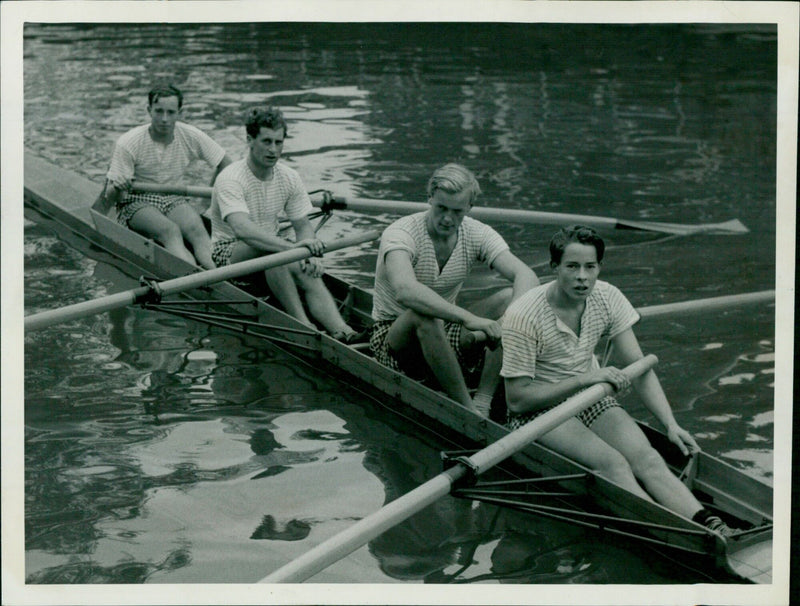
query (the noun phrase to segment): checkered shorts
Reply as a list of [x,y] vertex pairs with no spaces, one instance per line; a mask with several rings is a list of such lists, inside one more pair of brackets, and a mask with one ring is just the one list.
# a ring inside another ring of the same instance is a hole
[[[576,417],[588,428],[606,411],[612,408],[621,406],[613,396],[606,396],[591,406],[585,409],[580,413]],[[506,424],[509,429],[514,430],[519,428],[555,407],[555,406],[549,408],[528,413],[515,414],[508,410]]]
[[239,239],[234,238],[219,240],[212,245],[212,259],[218,267],[220,267],[229,264],[230,259],[234,246]]
[[136,212],[147,206],[153,206],[166,216],[175,208],[184,204],[190,204],[190,199],[184,196],[170,195],[163,195],[151,193],[133,193],[125,196],[124,201],[117,204],[117,222],[126,227]]
[[[374,357],[380,363],[391,368],[396,371],[403,372],[398,360],[390,350],[387,337],[394,320],[377,321],[372,325],[369,344]],[[469,355],[462,348],[460,343],[462,324],[452,322],[445,322],[445,332],[448,343],[454,351],[464,374],[469,375],[476,373],[481,367],[483,362],[483,352],[479,355]]]

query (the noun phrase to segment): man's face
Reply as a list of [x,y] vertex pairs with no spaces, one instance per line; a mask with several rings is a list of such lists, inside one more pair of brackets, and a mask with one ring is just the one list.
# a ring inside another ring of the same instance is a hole
[[471,191],[465,191],[454,193],[448,193],[438,188],[429,200],[431,207],[429,214],[429,224],[437,235],[447,237],[458,230],[464,218],[471,208]]
[[173,133],[176,121],[181,117],[181,109],[178,105],[178,98],[174,96],[159,97],[154,103],[148,106],[148,112],[151,118],[151,127],[156,135],[170,137]]
[[597,259],[597,252],[594,246],[573,242],[566,246],[560,263],[554,268],[558,287],[571,300],[585,300],[589,295],[594,287],[600,272],[600,264]]
[[272,129],[261,127],[257,136],[253,137],[248,136],[248,140],[250,151],[250,157],[254,164],[262,168],[271,168],[275,166],[282,153],[285,134],[283,128],[276,129]]

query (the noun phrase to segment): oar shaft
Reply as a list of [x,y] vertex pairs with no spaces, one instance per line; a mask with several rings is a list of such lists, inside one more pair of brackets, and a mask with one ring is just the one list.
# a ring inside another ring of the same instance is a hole
[[177,185],[140,182],[133,182],[132,187],[132,191],[146,193],[154,193],[166,195],[193,196],[210,198],[212,194],[212,188],[205,186]]
[[[311,256],[310,251],[303,246],[253,259],[160,282],[157,286],[163,296],[205,286],[218,282],[302,260]],[[135,302],[150,291],[148,286],[138,288],[61,308],[30,315],[25,318],[25,331],[39,330],[58,323],[126,306]],[[381,234],[375,230],[342,238],[326,245],[326,251],[333,251],[364,243],[375,239]]]
[[[291,583],[304,581],[351,553],[377,536],[425,508],[449,493],[453,483],[466,474],[466,467],[459,465],[442,473],[363,519],[344,531],[330,538],[260,581],[264,583]],[[597,384],[573,397],[469,458],[471,462],[481,473],[517,452],[534,440],[613,391],[609,384]],[[649,355],[622,370],[631,379],[648,371],[657,363],[656,356]]]
[[658,317],[681,313],[694,312],[713,312],[738,306],[773,302],[775,298],[775,290],[763,291],[700,299],[643,307],[636,309],[642,318]]
[[[260,271],[284,265],[310,257],[310,251],[304,247],[299,247],[253,259],[165,281],[158,286],[164,295],[200,287]],[[326,245],[326,252],[333,251],[364,243],[376,239],[381,233],[373,230],[355,235],[344,237],[332,243]]]
[[[557,225],[561,226],[571,223],[578,223],[592,227],[607,228],[615,228],[618,223],[617,219],[577,214],[511,209],[494,208],[475,206],[470,211],[470,216],[483,221],[500,221],[525,224],[548,225]],[[382,212],[394,214],[408,214],[428,210],[429,204],[420,202],[375,200],[364,198],[347,198],[344,202],[348,210],[374,212]]]
[[139,288],[117,293],[93,300],[78,303],[53,310],[49,310],[26,316],[24,326],[26,332],[38,330],[60,323],[100,313],[127,306],[135,302],[137,298],[145,295],[150,288],[145,286]]

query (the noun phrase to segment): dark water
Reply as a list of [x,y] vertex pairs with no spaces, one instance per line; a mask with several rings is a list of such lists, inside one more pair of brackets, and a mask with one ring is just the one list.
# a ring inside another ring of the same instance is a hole
[[[378,199],[423,200],[426,178],[444,161],[459,160],[476,170],[483,190],[482,205],[697,224],[738,218],[751,230],[746,235],[673,237],[625,231],[604,233],[610,244],[603,277],[621,287],[636,306],[775,288],[776,31],[773,27],[462,24],[27,25],[24,46],[25,146],[60,166],[100,181],[117,136],[146,119],[146,91],[155,80],[169,80],[186,91],[186,120],[210,132],[235,158],[244,155],[243,109],[266,101],[281,106],[291,121],[285,156],[311,188]],[[31,334],[25,340],[25,572],[29,583],[251,583],[439,471],[442,440],[396,419],[359,394],[262,343],[186,321],[132,308]],[[706,578],[630,544],[557,524],[446,499],[332,567],[317,580],[357,582],[694,583]],[[695,434],[704,449],[761,478],[773,477],[774,307],[764,306],[646,321],[637,330],[644,349],[660,357],[659,373],[680,423]],[[25,313],[103,295],[127,284],[105,261],[89,258],[32,222],[25,229]],[[547,278],[546,245],[553,227],[498,225],[514,251]],[[366,246],[336,255],[331,271],[370,286],[375,249]],[[342,213],[324,228],[327,238],[389,222],[393,217]],[[481,274],[466,294],[477,298],[497,282]],[[205,183],[209,174],[200,166],[194,175]]]

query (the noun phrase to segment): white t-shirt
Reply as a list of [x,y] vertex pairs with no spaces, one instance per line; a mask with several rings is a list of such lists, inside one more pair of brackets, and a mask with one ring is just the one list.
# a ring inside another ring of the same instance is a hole
[[166,145],[154,141],[149,132],[149,123],[136,127],[121,136],[115,145],[107,175],[109,179],[133,179],[162,184],[179,184],[183,182],[186,169],[195,160],[202,159],[215,169],[225,156],[225,150],[206,134],[194,126],[179,121],[175,125],[173,140]]
[[228,215],[238,212],[247,213],[253,222],[273,235],[279,232],[279,219],[284,215],[291,220],[297,220],[306,216],[313,210],[313,206],[298,173],[293,169],[278,162],[274,167],[272,178],[263,181],[256,177],[250,169],[245,158],[232,163],[219,174],[214,185],[211,205],[205,214],[210,218],[212,226],[212,242],[237,238],[225,219]]
[[377,262],[372,316],[375,321],[393,320],[407,309],[397,302],[396,297],[387,277],[384,262],[387,254],[395,250],[404,250],[409,253],[416,278],[421,284],[429,287],[450,303],[455,303],[458,293],[475,263],[481,262],[491,266],[498,256],[509,248],[501,236],[492,228],[470,217],[465,217],[460,225],[456,244],[446,264],[440,271],[433,244],[426,227],[426,211],[401,218],[388,227],[382,234]]
[[594,355],[596,347],[602,337],[613,338],[638,322],[640,316],[624,295],[614,285],[598,280],[586,301],[586,306],[581,319],[580,336],[576,335],[555,313],[546,298],[546,292],[553,284],[541,285],[532,289],[513,302],[507,310],[502,320],[503,364],[500,375],[507,378],[524,376],[531,377],[534,383],[555,383],[598,367],[598,363]]

